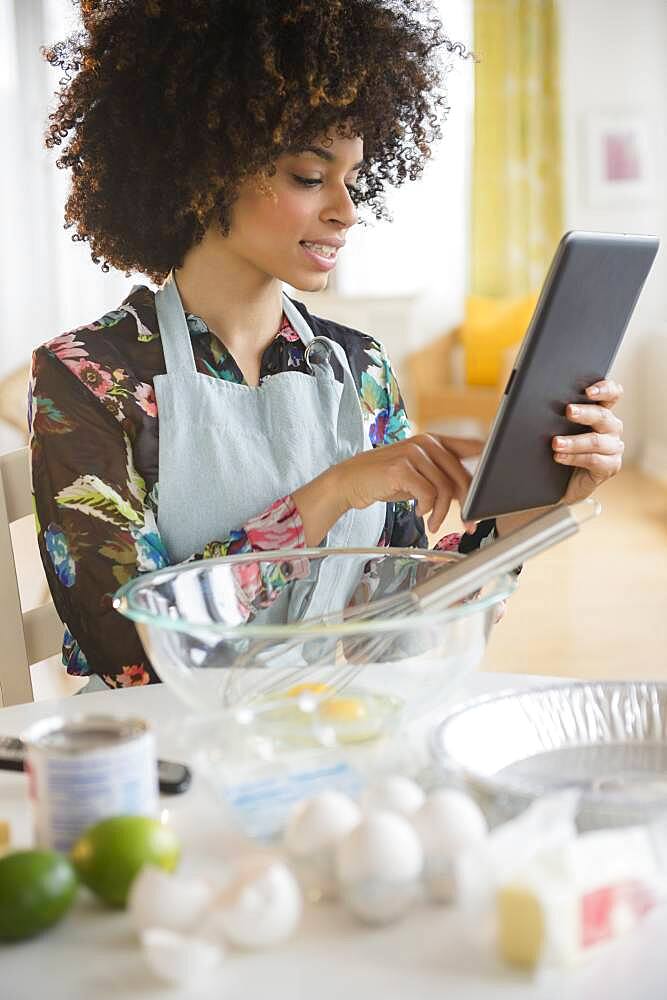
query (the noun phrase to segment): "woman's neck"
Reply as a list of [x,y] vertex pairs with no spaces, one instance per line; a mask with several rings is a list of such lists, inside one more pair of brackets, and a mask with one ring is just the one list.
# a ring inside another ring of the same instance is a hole
[[228,249],[222,237],[209,230],[201,242],[189,250],[184,259],[183,266],[175,270],[176,282],[184,310],[200,317],[233,355],[247,359],[260,357],[278,331],[282,316],[282,284],[277,278],[263,273]]

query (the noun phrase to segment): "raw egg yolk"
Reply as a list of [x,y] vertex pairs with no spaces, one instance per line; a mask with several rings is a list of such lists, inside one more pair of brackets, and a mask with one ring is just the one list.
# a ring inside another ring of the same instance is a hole
[[360,699],[352,697],[335,697],[325,702],[321,705],[319,710],[322,717],[330,721],[352,721],[365,718],[367,713],[366,707]]
[[331,690],[328,684],[322,683],[301,683],[292,687],[285,692],[285,697],[292,697],[296,698],[303,694],[307,693],[319,695],[327,694]]

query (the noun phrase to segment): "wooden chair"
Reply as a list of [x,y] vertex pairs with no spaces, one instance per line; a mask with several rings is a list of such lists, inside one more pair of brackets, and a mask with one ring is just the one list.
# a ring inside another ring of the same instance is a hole
[[26,411],[27,407],[28,385],[30,377],[30,365],[24,365],[4,376],[0,380],[0,419],[4,421],[20,434],[23,442],[27,443],[28,436],[27,417]]
[[53,657],[62,647],[63,625],[51,600],[38,607],[22,613],[10,524],[32,513],[32,507],[29,448],[25,447],[0,456],[0,623],[3,645],[0,661],[0,693],[4,706],[33,701],[33,689],[30,666]]
[[462,346],[460,339],[460,327],[456,327],[430,342],[424,347],[406,356],[403,363],[409,382],[411,422],[421,431],[447,420],[471,419],[479,422],[487,431],[493,421],[499,402],[509,378],[518,349],[518,344],[505,352],[498,380],[495,386],[466,385],[456,369],[464,367],[456,361],[461,360]]

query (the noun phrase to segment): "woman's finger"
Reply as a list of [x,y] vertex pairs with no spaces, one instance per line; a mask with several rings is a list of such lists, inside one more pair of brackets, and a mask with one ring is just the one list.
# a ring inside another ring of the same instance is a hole
[[622,421],[608,408],[601,405],[583,404],[569,404],[566,410],[566,415],[572,422],[586,425],[599,432],[620,435],[623,429]]
[[[422,504],[423,512],[424,517],[430,508],[430,515],[428,519],[428,528],[432,533],[438,530],[447,515],[455,493],[455,487],[451,480],[444,476],[433,462],[430,466],[414,463],[415,467],[422,480],[420,487],[423,491],[427,481],[435,498]],[[426,457],[425,462],[431,461]]]
[[607,478],[613,476],[620,470],[622,463],[621,455],[604,455],[596,453],[583,454],[561,453],[555,453],[554,460],[559,463],[577,468],[584,468],[599,478]]
[[485,446],[485,440],[474,438],[462,438],[454,436],[442,435],[435,433],[431,433],[430,436],[437,439],[442,446],[453,452],[460,458],[473,458],[481,454]]
[[453,482],[455,495],[462,503],[467,494],[472,477],[456,455],[452,453],[442,446],[435,436],[423,434],[411,440],[419,447],[422,454],[424,454]]
[[588,453],[608,454],[609,455],[622,454],[624,450],[624,442],[614,434],[602,434],[594,432],[592,433],[584,433],[568,437],[555,437],[552,441],[552,445],[555,451],[561,453],[571,453],[575,454]]
[[505,615],[507,607],[506,601],[502,600],[496,605],[494,609],[494,624],[498,624],[502,620]]
[[428,523],[429,531],[436,531],[446,516],[453,497],[457,489],[456,485],[430,457],[424,449],[420,447],[411,450],[409,461],[411,472],[405,486],[412,486],[417,503],[416,512],[419,516],[424,516],[431,511]]
[[612,406],[621,399],[624,394],[622,385],[613,380],[606,379],[593,384],[586,389],[587,396],[597,403],[604,406]]

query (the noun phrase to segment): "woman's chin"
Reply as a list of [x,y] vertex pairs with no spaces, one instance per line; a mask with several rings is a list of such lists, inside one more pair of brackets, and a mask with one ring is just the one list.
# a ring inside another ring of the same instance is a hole
[[321,272],[308,275],[301,273],[284,279],[290,286],[301,291],[312,293],[325,290],[328,284],[329,276],[329,272]]

